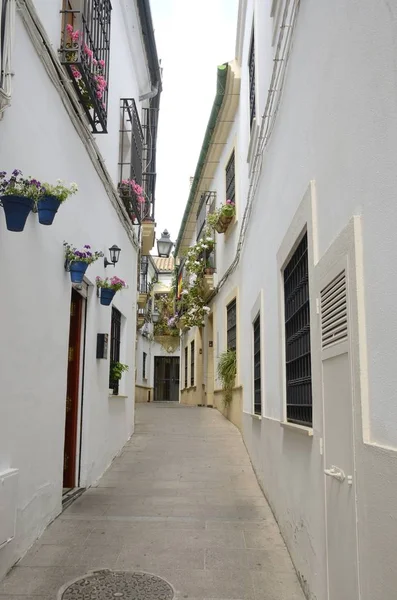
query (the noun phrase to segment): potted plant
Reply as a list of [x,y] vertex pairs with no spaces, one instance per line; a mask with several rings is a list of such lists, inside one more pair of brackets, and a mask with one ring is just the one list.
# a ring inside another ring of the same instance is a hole
[[52,225],[56,213],[59,207],[70,195],[74,194],[78,191],[78,187],[76,183],[71,183],[68,188],[61,179],[58,179],[55,186],[44,182],[41,187],[41,193],[37,201],[37,205],[39,222],[44,225]]
[[212,227],[219,233],[225,233],[235,214],[235,205],[234,201],[228,199],[218,210],[208,216],[208,224]]
[[113,390],[113,394],[117,394],[118,388],[118,383],[121,378],[123,373],[129,370],[128,365],[115,361],[111,361],[110,365],[109,382],[110,386]]
[[65,265],[70,272],[71,280],[74,283],[82,283],[84,275],[89,265],[105,255],[101,252],[92,252],[90,245],[86,244],[81,251],[64,242],[65,254]]
[[236,371],[236,350],[227,350],[221,354],[219,360],[217,370],[219,379],[220,379],[224,394],[224,402],[226,407],[231,402],[232,398],[232,391],[235,383]]
[[109,279],[109,278],[102,279],[101,277],[97,276],[96,281],[97,288],[101,290],[100,298],[100,302],[102,305],[109,306],[111,303],[116,292],[127,287],[125,281],[115,276]]
[[23,177],[22,173],[19,169],[15,169],[8,180],[6,171],[0,172],[0,198],[5,214],[7,230],[17,232],[23,231],[28,216],[34,207],[36,201],[41,192],[41,183],[35,179]]

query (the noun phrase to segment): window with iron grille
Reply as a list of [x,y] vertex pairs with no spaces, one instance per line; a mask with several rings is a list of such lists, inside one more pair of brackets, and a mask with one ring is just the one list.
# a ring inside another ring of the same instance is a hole
[[140,271],[139,292],[143,294],[144,294],[149,292],[148,273],[148,260],[149,260],[148,256],[142,256],[141,259],[140,267]]
[[254,414],[262,415],[262,408],[261,385],[261,352],[260,321],[260,315],[258,315],[253,324],[254,352]]
[[237,345],[236,341],[237,331],[236,321],[237,315],[236,308],[237,310],[236,302],[235,298],[227,307],[227,350],[236,350]]
[[185,358],[184,362],[185,378],[185,388],[189,387],[188,386],[188,348],[186,345],[185,350]]
[[149,100],[149,108],[143,108],[142,113],[143,118],[142,127],[144,139],[143,148],[143,160],[142,181],[144,189],[149,204],[145,205],[145,218],[149,218],[154,219],[155,205],[156,169],[156,153],[159,109],[160,93]]
[[12,41],[14,33],[15,23],[16,0],[0,0],[0,111],[10,104],[12,75],[11,62]]
[[249,54],[249,82],[250,104],[250,127],[252,127],[253,121],[256,115],[256,98],[255,75],[255,36],[253,30],[250,49]]
[[312,426],[312,393],[311,370],[310,323],[308,256],[308,238],[306,232],[284,270],[284,283],[286,366],[286,389],[287,421],[308,426]]
[[146,373],[146,367],[147,353],[143,352],[143,358],[142,375],[143,379],[145,379],[147,378]]
[[[111,324],[110,356],[110,362],[120,362],[120,355],[121,333],[121,314],[116,308],[112,307]],[[109,387],[113,389],[115,394],[118,394],[119,388],[119,381],[113,381],[109,380]]]
[[143,133],[136,104],[134,98],[122,98],[120,101],[120,121],[119,144],[119,192],[121,198],[133,224],[139,224],[146,214],[149,209],[148,202],[143,203],[138,201],[137,196],[133,191],[131,186],[122,182],[128,180],[134,180],[137,184],[142,185],[143,137]]
[[194,386],[195,378],[195,343],[193,340],[191,343],[191,361],[190,368],[191,366],[190,377],[190,382],[191,386]]
[[75,0],[63,0],[61,45],[59,50],[61,62],[66,68],[92,129],[93,133],[107,133],[108,86],[110,47],[111,17],[111,0],[86,0],[82,2]]
[[231,156],[227,164],[226,169],[226,199],[231,201],[235,204],[235,152],[233,151]]

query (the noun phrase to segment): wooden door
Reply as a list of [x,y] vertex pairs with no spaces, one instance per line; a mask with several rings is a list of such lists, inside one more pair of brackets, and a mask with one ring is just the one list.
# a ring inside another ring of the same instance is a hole
[[82,314],[83,298],[73,288],[72,293],[70,309],[70,324],[69,337],[68,360],[67,385],[66,407],[65,414],[65,431],[63,485],[64,488],[73,488],[76,484],[76,465],[77,443],[77,432],[79,401],[80,375],[81,324],[82,320]]

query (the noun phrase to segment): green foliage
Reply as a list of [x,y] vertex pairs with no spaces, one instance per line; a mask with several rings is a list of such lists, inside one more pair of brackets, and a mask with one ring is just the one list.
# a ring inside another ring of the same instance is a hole
[[112,361],[110,365],[110,378],[109,376],[110,381],[115,382],[120,380],[122,376],[123,373],[129,369],[128,365],[123,364],[119,362],[116,362]]
[[232,391],[234,386],[236,374],[237,365],[236,360],[236,350],[228,350],[221,354],[219,359],[217,371],[224,393],[224,401],[225,405],[228,405],[232,399]]
[[232,201],[227,201],[226,204],[221,205],[219,209],[213,213],[209,214],[207,218],[207,223],[208,221],[209,226],[214,228],[217,225],[220,218],[223,217],[232,218],[235,214],[235,205]]

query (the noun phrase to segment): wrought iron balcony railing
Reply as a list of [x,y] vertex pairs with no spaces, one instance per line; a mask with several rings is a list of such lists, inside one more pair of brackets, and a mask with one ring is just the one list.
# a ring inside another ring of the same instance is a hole
[[110,0],[85,0],[79,4],[83,7],[79,11],[69,7],[70,3],[65,0],[62,15],[62,27],[61,44],[59,52],[61,62],[65,67],[70,77],[94,133],[107,133],[108,80],[109,66],[111,19],[111,5]]

